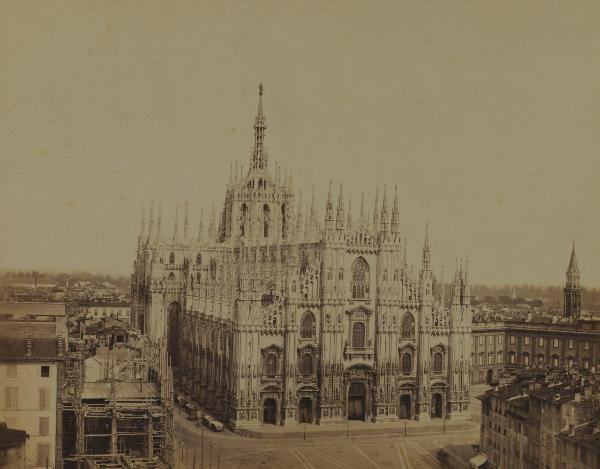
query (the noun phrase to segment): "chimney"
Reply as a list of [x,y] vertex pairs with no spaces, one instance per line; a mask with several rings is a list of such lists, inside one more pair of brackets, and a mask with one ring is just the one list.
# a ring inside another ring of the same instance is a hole
[[63,356],[63,339],[61,334],[58,334],[57,339],[58,352],[58,356],[61,357]]

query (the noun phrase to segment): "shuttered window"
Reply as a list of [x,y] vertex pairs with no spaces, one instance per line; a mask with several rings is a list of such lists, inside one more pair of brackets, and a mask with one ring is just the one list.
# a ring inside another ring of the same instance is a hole
[[49,434],[49,417],[40,417],[39,420],[39,435],[42,436],[48,436]]
[[50,445],[48,444],[38,444],[37,449],[37,466],[41,466],[46,467],[46,465],[50,463],[49,458],[50,449]]
[[7,364],[7,377],[10,378],[16,378],[17,376],[17,364]]
[[49,402],[49,394],[48,389],[44,388],[40,388],[39,391],[39,409],[41,410],[45,410],[48,408]]
[[18,410],[18,388],[14,387],[6,387],[5,390],[5,410]]

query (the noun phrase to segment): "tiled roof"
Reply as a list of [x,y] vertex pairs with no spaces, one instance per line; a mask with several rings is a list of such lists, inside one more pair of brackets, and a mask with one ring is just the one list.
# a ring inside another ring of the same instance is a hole
[[594,427],[598,425],[597,421],[592,423],[576,428],[573,435],[569,435],[567,431],[559,434],[559,438],[566,440],[584,447],[595,453],[600,455],[600,432],[596,431]]
[[33,302],[0,302],[0,315],[11,315],[14,317],[22,317],[28,315],[64,316],[66,314],[65,309],[65,303]]
[[[44,361],[54,361],[62,359],[58,354],[59,349],[58,344],[58,339],[54,338],[31,338],[31,355],[27,355],[27,338],[16,338],[2,337],[0,340],[0,360],[21,360]],[[63,351],[66,350],[64,339],[60,339],[63,343]]]

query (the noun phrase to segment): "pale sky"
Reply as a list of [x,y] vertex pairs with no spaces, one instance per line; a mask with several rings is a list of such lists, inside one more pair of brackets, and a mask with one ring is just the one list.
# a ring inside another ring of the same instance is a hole
[[0,268],[75,270],[130,274],[142,207],[162,199],[165,235],[170,232],[176,204],[189,200],[194,232],[200,207],[221,206],[231,161],[248,166],[259,82],[263,81],[269,157],[294,171],[294,185],[307,196],[315,183],[323,211],[328,181],[343,182],[356,214],[363,190],[371,207],[376,186],[399,187],[402,232],[408,239],[410,260],[418,266],[425,222],[429,221],[433,263],[438,273],[442,263],[452,272],[456,257],[469,257],[473,283],[562,284],[574,239],[584,286],[600,287],[600,223],[598,214],[600,162],[600,2],[330,2],[249,2],[209,3],[174,1],[48,2],[1,2],[0,8]]

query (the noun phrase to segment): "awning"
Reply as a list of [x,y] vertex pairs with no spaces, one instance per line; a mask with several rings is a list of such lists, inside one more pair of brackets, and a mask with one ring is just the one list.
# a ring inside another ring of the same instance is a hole
[[486,454],[484,453],[480,453],[475,456],[469,460],[470,466],[472,468],[478,468],[480,467],[487,462],[488,459]]

